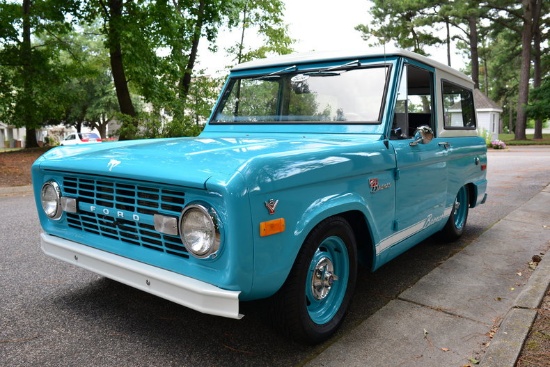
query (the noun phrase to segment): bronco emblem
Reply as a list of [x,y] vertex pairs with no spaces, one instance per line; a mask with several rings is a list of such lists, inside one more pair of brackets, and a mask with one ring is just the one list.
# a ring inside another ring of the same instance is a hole
[[369,184],[371,191],[371,193],[375,193],[382,190],[389,188],[391,185],[391,183],[379,184],[379,182],[378,178],[372,178],[374,179],[369,179]]

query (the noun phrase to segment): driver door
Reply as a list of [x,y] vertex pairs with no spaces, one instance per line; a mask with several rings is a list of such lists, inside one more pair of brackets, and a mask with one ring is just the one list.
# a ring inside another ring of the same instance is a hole
[[[444,210],[447,187],[447,149],[437,136],[434,102],[434,73],[427,68],[405,64],[403,70],[394,116],[394,124],[390,143],[395,151],[397,164],[396,199],[393,245],[394,256],[404,251],[410,247],[423,236],[430,235],[425,233],[434,224],[444,219]],[[431,141],[419,141],[419,133],[415,138],[415,133],[420,126],[428,126],[433,133]]]

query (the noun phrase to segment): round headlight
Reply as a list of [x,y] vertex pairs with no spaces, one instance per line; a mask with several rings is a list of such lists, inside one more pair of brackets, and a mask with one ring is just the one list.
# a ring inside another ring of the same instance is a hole
[[41,200],[42,208],[44,212],[48,217],[52,219],[56,219],[60,218],[62,213],[60,200],[61,196],[61,191],[58,184],[53,181],[49,181],[42,186],[41,193]]
[[188,251],[194,256],[198,258],[206,258],[214,254],[218,251],[220,243],[220,235],[215,214],[212,211],[212,215],[203,205],[189,205],[182,213],[180,220],[180,233],[182,242]]

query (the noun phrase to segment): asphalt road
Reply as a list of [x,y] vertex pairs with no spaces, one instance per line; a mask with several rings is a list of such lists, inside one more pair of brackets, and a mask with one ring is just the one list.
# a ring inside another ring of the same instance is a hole
[[[287,341],[270,329],[268,313],[269,301],[245,303],[241,310],[246,316],[240,321],[205,315],[47,257],[39,249],[39,226],[33,199],[29,195],[0,198],[0,334],[0,366],[278,366],[294,366],[304,363],[329,345],[331,341],[317,347],[307,347]],[[489,198],[487,204],[471,210],[465,235],[457,243],[444,243],[436,238],[429,239],[372,274],[363,269],[359,274],[357,289],[348,317],[336,338],[348,332],[426,274],[464,247],[515,208],[528,200],[550,183],[550,148],[527,147],[489,153]]]

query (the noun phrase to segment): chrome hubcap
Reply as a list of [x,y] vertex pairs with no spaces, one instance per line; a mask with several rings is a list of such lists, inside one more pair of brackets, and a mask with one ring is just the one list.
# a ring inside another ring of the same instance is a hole
[[455,200],[454,207],[454,213],[455,215],[459,213],[458,212],[460,208],[461,205],[459,201],[457,200]]
[[312,293],[316,300],[320,300],[326,298],[330,291],[334,282],[338,280],[338,277],[334,273],[334,266],[331,260],[326,257],[324,257],[319,260],[315,266],[311,285],[312,289]]

